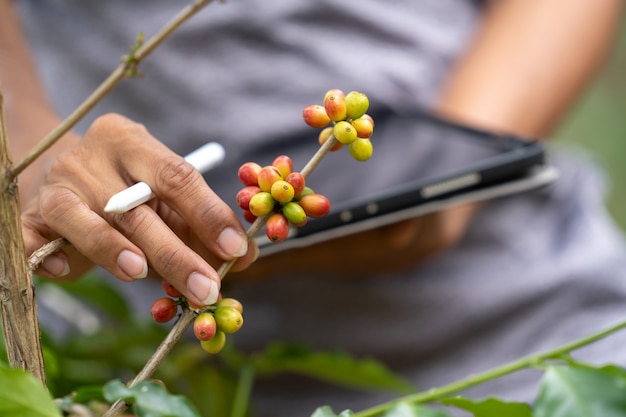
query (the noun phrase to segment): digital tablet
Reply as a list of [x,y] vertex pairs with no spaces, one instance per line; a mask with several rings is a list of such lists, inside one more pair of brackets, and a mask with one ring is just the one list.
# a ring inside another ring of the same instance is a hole
[[[547,163],[544,145],[536,139],[519,137],[491,132],[456,123],[425,112],[402,116],[395,124],[404,122],[417,127],[411,134],[410,143],[417,143],[424,151],[416,150],[414,166],[409,168],[410,175],[400,183],[395,182],[386,185],[376,184],[367,190],[359,190],[358,195],[344,196],[345,192],[331,199],[331,211],[327,216],[309,220],[303,227],[292,227],[288,239],[278,243],[270,242],[263,232],[257,238],[261,257],[297,247],[303,247],[350,234],[359,232],[445,209],[455,205],[486,200],[526,191],[547,185],[557,179],[558,171]],[[366,169],[395,169],[389,161],[383,161]],[[372,162],[376,159],[377,153],[376,143],[386,143],[388,138],[372,138],[375,145]],[[410,160],[402,163],[411,165]]]

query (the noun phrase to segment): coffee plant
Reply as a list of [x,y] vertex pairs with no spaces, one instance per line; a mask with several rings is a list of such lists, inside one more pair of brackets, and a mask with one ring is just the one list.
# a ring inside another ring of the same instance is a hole
[[[134,317],[124,299],[111,286],[89,276],[75,283],[33,282],[32,273],[46,256],[69,244],[64,238],[53,242],[26,259],[20,238],[19,207],[16,190],[18,175],[87,113],[91,107],[122,79],[139,75],[138,64],[179,26],[211,1],[197,0],[187,7],[158,33],[146,41],[142,34],[120,65],[80,107],[22,160],[12,164],[0,100],[0,162],[2,166],[0,223],[9,238],[2,241],[2,312],[5,349],[0,357],[0,417],[86,417],[118,415],[152,417],[198,417],[202,415],[241,417],[248,415],[254,380],[285,372],[296,373],[347,388],[369,390],[385,390],[397,393],[397,399],[363,410],[335,410],[323,405],[311,412],[313,417],[447,417],[460,411],[478,417],[581,417],[585,416],[626,417],[626,370],[614,365],[597,366],[576,361],[571,353],[625,328],[626,321],[560,347],[535,354],[443,386],[421,391],[377,361],[336,351],[319,353],[304,346],[276,342],[253,354],[242,354],[227,338],[244,326],[244,306],[237,300],[222,296],[213,306],[194,305],[165,280],[162,284],[164,296],[154,301],[150,313],[152,321]],[[303,168],[295,170],[290,156],[280,154],[272,161],[244,163],[236,174],[243,185],[235,199],[249,225],[249,238],[263,230],[273,243],[288,238],[290,229],[329,213],[331,202],[307,184],[307,178],[323,157],[344,147],[356,161],[366,161],[373,156],[374,119],[368,114],[369,97],[358,91],[327,90],[320,103],[306,106],[302,113],[305,124],[321,130],[318,134],[319,150]],[[96,308],[104,319],[93,329],[58,339],[38,325],[32,288],[35,283],[39,291],[52,288]],[[460,395],[465,389],[529,368],[540,369],[543,373],[534,402],[520,403],[497,398],[473,399]],[[224,278],[234,261],[224,263],[217,272]],[[191,327],[196,344],[181,337]],[[186,395],[170,393],[167,386],[178,386]],[[175,321],[168,331],[164,323]]]

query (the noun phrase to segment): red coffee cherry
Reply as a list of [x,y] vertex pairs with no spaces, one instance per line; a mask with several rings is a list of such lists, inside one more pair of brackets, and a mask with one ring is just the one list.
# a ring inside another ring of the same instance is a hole
[[323,217],[329,212],[331,207],[330,202],[326,196],[319,194],[310,194],[302,197],[298,200],[298,202],[308,216],[315,218]]
[[175,298],[181,297],[182,293],[175,288],[172,284],[167,281],[163,279],[161,281],[162,287],[165,293],[169,296]]
[[266,236],[273,242],[279,242],[284,240],[288,237],[289,233],[289,223],[287,219],[283,214],[279,213],[273,213],[268,219],[265,226]]
[[326,112],[324,106],[313,104],[305,107],[303,111],[303,118],[305,122],[310,126],[316,128],[321,128],[326,126],[331,122],[330,118]]
[[238,176],[240,180],[243,184],[247,186],[252,185],[257,185],[257,181],[259,172],[260,172],[262,167],[258,164],[254,162],[246,162],[240,166],[238,172]]
[[286,155],[280,155],[274,159],[271,165],[277,168],[281,174],[282,178],[286,178],[293,170],[293,163],[290,157]]
[[256,185],[248,186],[243,188],[237,193],[236,198],[236,202],[241,209],[248,210],[249,208],[249,204],[251,199],[257,194],[262,191],[261,188]]
[[159,323],[163,323],[167,322],[171,320],[176,316],[177,312],[177,306],[176,302],[172,299],[167,297],[163,297],[156,300],[153,304],[151,308],[151,314],[154,320]]
[[217,326],[216,321],[213,315],[209,312],[205,312],[200,314],[194,319],[193,330],[194,334],[198,340],[203,341],[209,340],[214,337],[217,331]]

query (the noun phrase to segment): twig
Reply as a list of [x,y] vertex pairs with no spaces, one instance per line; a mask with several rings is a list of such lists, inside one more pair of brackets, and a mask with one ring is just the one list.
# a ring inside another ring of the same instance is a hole
[[60,238],[55,240],[44,245],[31,254],[28,260],[28,267],[31,272],[34,272],[38,267],[45,259],[46,257],[71,244],[64,238]]
[[522,358],[499,367],[466,378],[441,387],[395,399],[391,401],[377,405],[371,408],[355,413],[353,417],[372,417],[377,416],[389,410],[399,403],[410,403],[414,404],[431,402],[439,400],[457,392],[467,389],[521,370],[527,368],[538,366],[549,360],[560,359],[565,355],[584,346],[591,344],[623,329],[626,328],[626,320],[606,329],[561,346],[554,349]]

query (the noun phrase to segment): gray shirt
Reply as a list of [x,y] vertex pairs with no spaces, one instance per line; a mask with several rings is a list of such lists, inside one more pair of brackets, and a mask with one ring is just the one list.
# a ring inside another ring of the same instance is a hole
[[[479,214],[458,246],[407,273],[359,278],[358,282],[330,276],[288,276],[267,282],[241,284],[228,289],[246,305],[246,326],[235,338],[240,347],[251,350],[263,347],[269,340],[300,341],[319,349],[336,348],[379,358],[423,388],[439,385],[603,327],[619,317],[626,297],[624,244],[602,205],[602,181],[585,158],[553,156],[562,173],[557,183],[548,188],[491,202]],[[294,0],[273,3],[236,0],[213,4],[192,19],[140,66],[145,76],[124,82],[79,125],[81,131],[98,115],[112,110],[144,123],[153,134],[181,155],[209,140],[217,140],[226,146],[226,164],[207,175],[207,182],[230,204],[240,186],[235,173],[239,163],[250,160],[268,164],[276,154],[289,154],[300,167],[316,147],[316,132],[302,123],[301,110],[305,104],[318,103],[327,88],[364,91],[370,97],[372,114],[428,108],[456,58],[465,48],[481,16],[480,2],[449,0],[360,1],[357,8],[352,2]],[[26,0],[18,1],[48,90],[61,115],[67,114],[113,69],[141,30],[149,36],[187,3],[161,0],[140,1]],[[418,127],[389,118],[375,127],[375,156],[394,168],[382,171],[357,168],[354,162],[334,155],[311,177],[315,187],[332,198],[362,192],[361,185],[411,177],[413,166],[434,156],[410,147]],[[260,415],[308,415],[317,406],[331,403],[337,412],[344,408],[361,409],[386,397],[287,380],[258,385],[256,403]],[[528,400],[537,375],[530,373],[474,391],[478,395],[486,393]],[[615,350],[619,336],[588,350],[592,359],[625,363],[623,349]],[[128,295],[146,312],[160,289],[149,294],[132,289]]]

